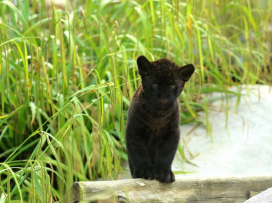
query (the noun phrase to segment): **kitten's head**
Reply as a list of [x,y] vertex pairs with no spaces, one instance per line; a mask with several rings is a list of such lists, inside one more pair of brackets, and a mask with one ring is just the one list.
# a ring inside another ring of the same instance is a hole
[[166,110],[172,107],[175,101],[182,91],[186,82],[189,80],[195,69],[192,63],[182,67],[177,66],[176,64],[169,60],[165,58],[156,61],[150,62],[144,56],[140,56],[137,60],[138,68],[139,73],[142,79],[142,84],[144,92],[150,103],[154,108],[162,110]]

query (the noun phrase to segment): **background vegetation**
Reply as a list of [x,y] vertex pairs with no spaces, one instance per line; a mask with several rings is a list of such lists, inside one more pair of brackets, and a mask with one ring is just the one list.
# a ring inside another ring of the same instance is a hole
[[[219,91],[229,95],[234,93],[228,90],[228,86],[236,86],[239,93],[239,84],[271,84],[272,18],[272,1],[266,0],[257,1],[245,0],[198,1],[160,0],[138,1],[74,0],[65,10],[47,9],[44,1],[32,0],[16,1],[0,0],[0,167],[0,203],[9,202],[53,202],[61,200],[64,193],[74,181],[117,178],[122,170],[121,161],[127,159],[124,141],[124,131],[126,119],[126,112],[131,98],[139,83],[139,78],[135,61],[138,56],[143,54],[151,60],[155,60],[165,57],[174,61],[181,66],[190,63],[196,64],[196,72],[180,97],[182,123],[194,122],[205,124],[209,135],[210,133],[208,118],[200,118],[197,113],[206,110],[209,103],[205,96],[208,93]],[[179,152],[182,157],[184,147],[180,145]],[[197,101],[199,90],[202,102]]]

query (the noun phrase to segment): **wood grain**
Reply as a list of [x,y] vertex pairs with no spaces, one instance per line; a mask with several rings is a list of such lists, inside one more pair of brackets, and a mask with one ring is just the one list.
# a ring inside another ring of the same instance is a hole
[[67,193],[63,201],[61,201],[71,203],[83,201],[108,203],[115,202],[129,202],[133,203],[146,202],[163,202],[168,203],[177,202],[192,203],[197,202],[206,203],[229,203],[227,202],[236,203],[244,202],[252,196],[257,194],[271,187],[272,187],[272,174],[267,176],[259,176],[219,177],[203,177],[199,178],[193,177],[184,177],[177,179],[175,183],[167,184],[161,183],[155,180],[133,179],[110,181],[76,182]]

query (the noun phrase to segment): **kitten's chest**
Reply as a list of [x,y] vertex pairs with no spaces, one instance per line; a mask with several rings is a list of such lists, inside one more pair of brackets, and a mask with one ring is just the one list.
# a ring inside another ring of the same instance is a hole
[[141,131],[142,136],[143,136],[147,143],[152,143],[159,142],[169,135],[169,133],[173,131],[178,125],[179,123],[177,115],[174,113],[164,117],[155,117],[151,115],[145,115],[144,120],[143,118],[143,123]]
[[153,119],[155,120],[150,120],[149,124],[148,122],[146,123],[147,125],[145,129],[143,129],[142,138],[146,147],[147,147],[149,152],[154,152],[154,153],[160,148],[161,148],[168,139],[173,136],[173,131],[177,131],[173,129],[175,129],[179,125],[174,125],[175,121],[173,119],[172,122],[174,123],[167,122],[164,120],[159,120]]
[[147,116],[145,122],[147,127],[150,131],[151,135],[152,134],[158,135],[164,132],[168,125],[169,121],[165,120],[167,119],[159,118],[155,118],[151,116],[149,117]]

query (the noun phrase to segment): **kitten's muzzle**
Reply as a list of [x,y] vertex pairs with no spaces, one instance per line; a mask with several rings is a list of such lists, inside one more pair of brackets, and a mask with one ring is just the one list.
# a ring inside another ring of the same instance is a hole
[[166,98],[158,100],[160,101],[160,104],[166,104],[168,100],[166,99],[168,98]]

